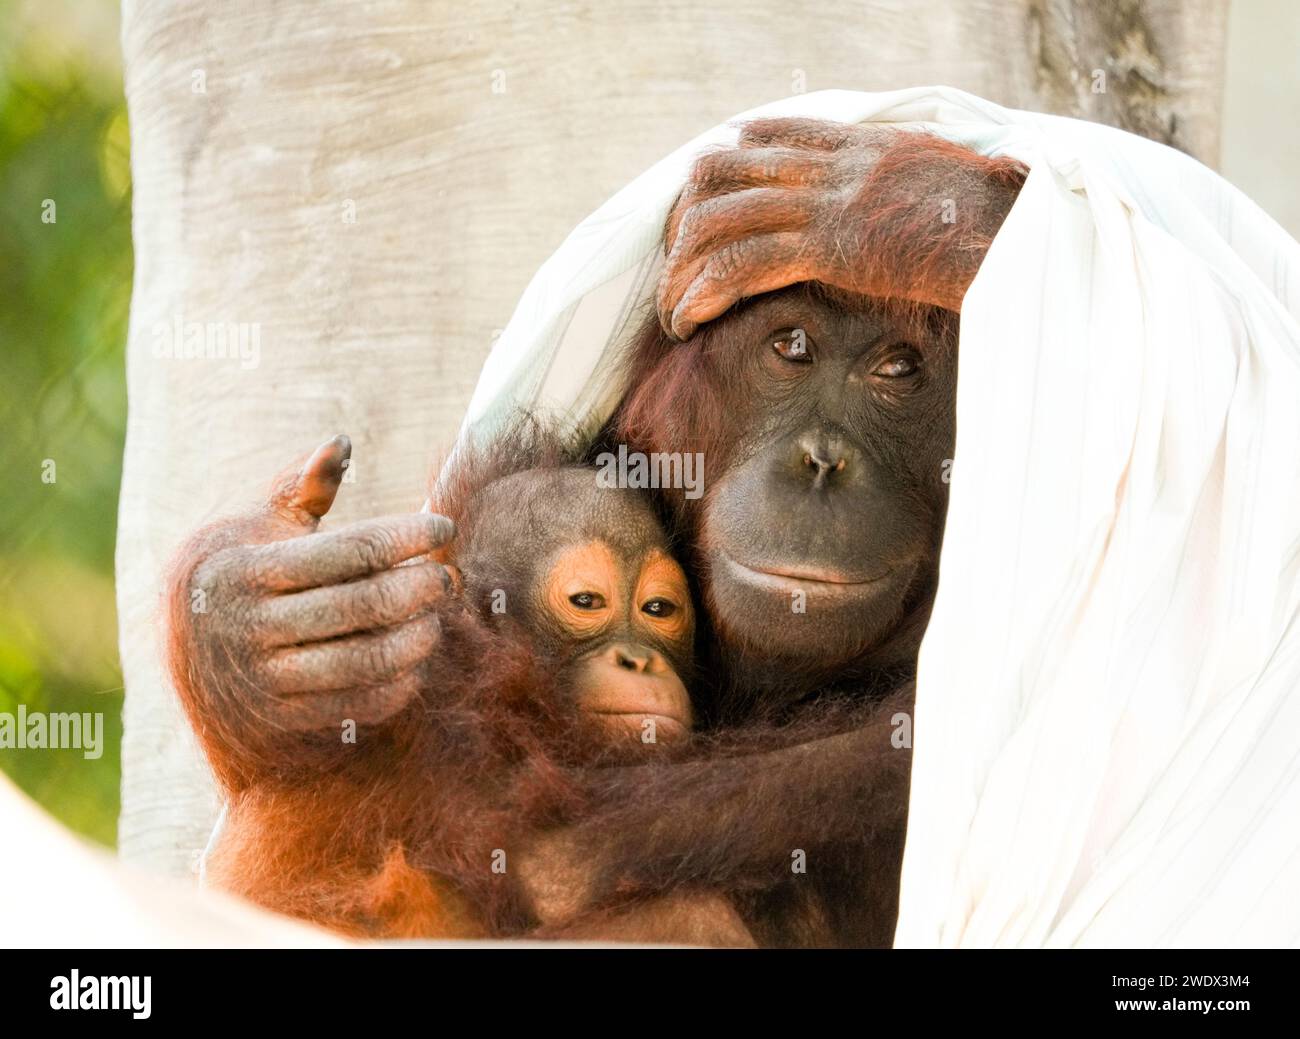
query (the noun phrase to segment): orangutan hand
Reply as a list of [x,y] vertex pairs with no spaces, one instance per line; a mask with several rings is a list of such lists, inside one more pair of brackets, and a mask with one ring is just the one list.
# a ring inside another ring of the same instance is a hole
[[430,610],[448,591],[451,576],[438,562],[418,559],[449,540],[452,522],[439,515],[413,513],[363,521],[325,534],[316,530],[338,492],[351,451],[349,439],[341,435],[320,446],[304,463],[281,473],[264,508],[208,527],[184,549],[178,570],[186,602],[173,605],[173,629],[180,629],[185,682],[205,686],[200,695],[277,728],[303,732],[333,725],[346,717],[364,725],[380,722],[400,711],[421,689],[420,665],[437,649],[440,632],[438,616]]
[[898,299],[957,310],[992,238],[1017,196],[1024,172],[1014,160],[986,158],[934,136],[877,126],[792,118],[758,120],[745,125],[736,146],[701,156],[671,214],[664,235],[668,254],[656,301],[663,329],[682,340],[742,299],[810,280],[857,294]]
[[534,839],[519,857],[523,892],[539,925],[530,936],[550,940],[617,942],[747,948],[756,946],[753,938],[733,904],[724,896],[703,890],[673,890],[592,910],[593,888],[583,849],[574,845],[569,832],[561,828]]
[[531,937],[562,941],[643,944],[663,944],[715,948],[757,948],[755,939],[735,907],[722,895],[692,891],[677,891],[605,910],[562,926],[538,928]]

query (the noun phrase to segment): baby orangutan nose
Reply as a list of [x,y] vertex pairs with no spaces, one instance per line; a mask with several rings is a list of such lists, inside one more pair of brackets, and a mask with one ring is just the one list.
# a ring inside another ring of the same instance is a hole
[[657,654],[640,646],[620,643],[609,647],[608,653],[614,666],[620,667],[635,672],[647,672],[651,667],[653,662],[658,661],[662,663],[662,658]]
[[637,642],[619,641],[606,644],[576,660],[572,668],[574,694],[581,712],[594,718],[613,735],[633,738],[647,745],[679,742],[688,736],[693,724],[691,703],[683,682],[667,659],[658,651]]

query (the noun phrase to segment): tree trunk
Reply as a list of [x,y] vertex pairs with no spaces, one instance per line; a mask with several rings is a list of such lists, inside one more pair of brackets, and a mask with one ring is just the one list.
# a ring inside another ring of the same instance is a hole
[[[532,273],[577,222],[623,184],[690,137],[745,109],[796,92],[834,87],[875,90],[945,82],[1006,105],[1097,118],[1173,144],[1212,164],[1217,158],[1226,4],[1220,0],[1079,0],[824,0],[812,8],[747,0],[513,4],[275,0],[234,6],[209,0],[124,0],[123,44],[132,139],[136,268],[128,354],[129,420],[117,556],[121,652],[127,688],[120,854],[168,872],[186,873],[206,838],[215,808],[211,783],[160,669],[159,574],[183,537],[205,519],[248,504],[278,466],[337,431],[353,436],[355,483],[345,486],[333,522],[418,507],[430,469],[455,432],[485,354]],[[166,356],[175,339],[196,335],[242,333],[243,356],[189,360]]]

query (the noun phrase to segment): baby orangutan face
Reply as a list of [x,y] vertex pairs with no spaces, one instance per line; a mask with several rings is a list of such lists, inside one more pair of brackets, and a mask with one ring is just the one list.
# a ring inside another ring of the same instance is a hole
[[578,542],[559,551],[541,570],[537,591],[541,615],[559,640],[573,647],[564,673],[581,710],[599,718],[612,733],[648,734],[656,743],[685,739],[693,723],[690,700],[678,670],[683,660],[689,662],[693,635],[693,619],[686,579],[679,565],[659,546],[648,544],[643,552],[623,553],[603,539]]
[[469,599],[487,615],[503,612],[525,624],[539,649],[560,667],[560,686],[574,701],[579,710],[617,743],[668,744],[685,740],[693,726],[693,713],[685,682],[693,667],[694,613],[685,574],[669,553],[665,535],[646,497],[634,490],[598,488],[594,470],[568,467],[521,472],[491,483],[475,501],[473,527],[457,557]]

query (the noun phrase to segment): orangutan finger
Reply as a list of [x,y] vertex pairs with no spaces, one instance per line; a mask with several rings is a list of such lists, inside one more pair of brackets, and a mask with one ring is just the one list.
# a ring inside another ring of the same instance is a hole
[[700,157],[693,166],[689,181],[689,189],[696,199],[724,194],[751,187],[799,187],[824,182],[831,168],[831,158],[825,154],[786,148],[757,148],[741,149],[732,148],[707,153]]
[[451,587],[451,577],[444,567],[433,561],[420,561],[379,572],[359,580],[263,599],[258,603],[249,621],[249,630],[257,632],[261,645],[271,648],[321,640],[388,627],[423,611],[443,598]]
[[268,505],[270,510],[302,526],[313,529],[333,504],[351,456],[351,442],[347,436],[340,434],[322,444],[303,462],[281,473],[274,482]]
[[279,650],[269,655],[261,666],[263,677],[272,691],[281,694],[308,693],[316,691],[333,691],[383,683],[397,677],[418,664],[435,650],[440,640],[441,624],[435,614],[425,614],[385,630]]
[[435,514],[412,513],[359,522],[329,533],[315,533],[245,550],[250,585],[269,591],[294,591],[340,583],[393,567],[404,561],[431,552],[452,537],[454,526],[448,518]]
[[688,209],[706,199],[754,187],[807,187],[826,184],[833,170],[833,157],[829,153],[788,148],[748,148],[728,147],[704,153],[695,161],[685,187],[673,205],[666,223],[665,240],[668,245],[675,240],[680,222]]
[[817,212],[816,199],[807,192],[790,188],[750,188],[701,200],[682,211],[667,259],[668,266],[687,262],[702,252],[711,252],[730,241],[776,231],[798,229],[807,226]]
[[816,215],[816,199],[807,192],[785,188],[753,188],[705,200],[687,210],[682,219],[660,280],[657,302],[662,325],[667,328],[673,310],[684,293],[699,276],[710,259],[732,244],[747,239],[807,228]]
[[670,321],[671,333],[679,339],[686,339],[702,324],[719,316],[741,299],[773,291],[802,281],[817,280],[805,235],[793,232],[782,232],[734,242],[711,256],[673,309]]
[[309,732],[340,728],[344,722],[351,721],[359,725],[379,724],[395,716],[420,694],[423,684],[422,675],[415,669],[390,681],[351,690],[328,692],[276,701],[276,724],[295,732]]
[[739,148],[762,148],[775,146],[826,151],[833,151],[849,146],[869,141],[880,132],[876,127],[798,117],[754,119],[742,126],[738,142]]

